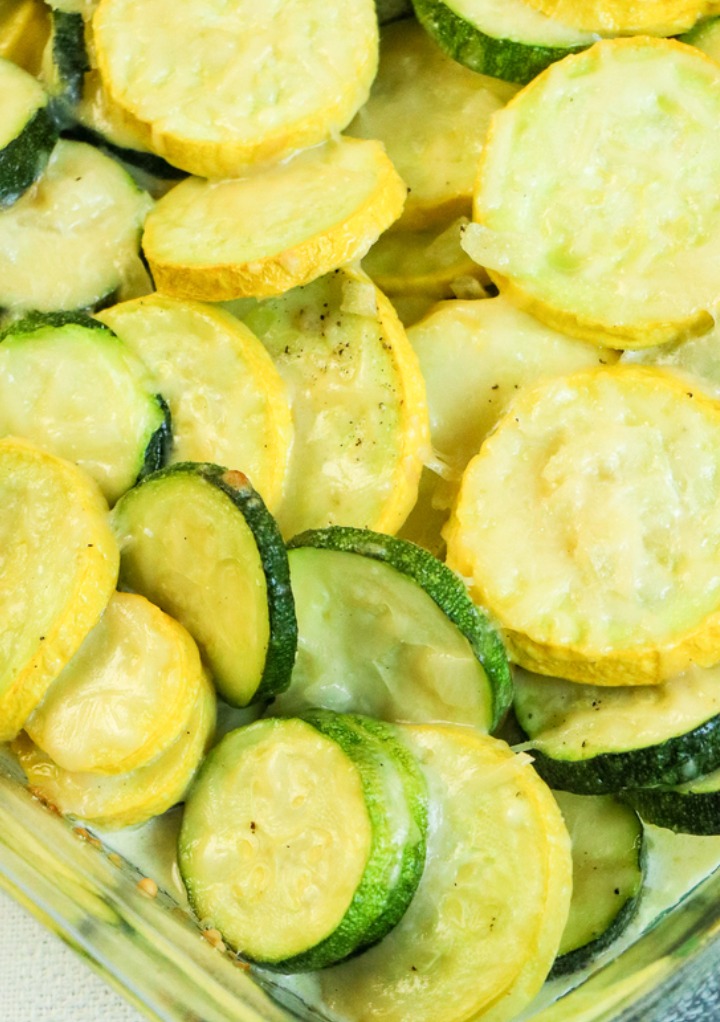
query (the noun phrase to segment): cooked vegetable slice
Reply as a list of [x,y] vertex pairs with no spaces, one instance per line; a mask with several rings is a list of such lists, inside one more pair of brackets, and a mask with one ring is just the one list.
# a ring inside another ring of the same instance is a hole
[[101,616],[116,585],[119,551],[107,519],[107,506],[95,483],[77,467],[39,449],[22,439],[1,439],[0,446],[0,616],[4,626],[0,632],[0,741],[13,738]]
[[658,683],[696,663],[706,667],[720,660],[720,407],[667,373],[646,367],[621,365],[587,370],[544,382],[521,393],[466,470],[458,500],[446,531],[449,564],[472,582],[472,595],[491,612],[503,631],[512,658],[530,670],[586,682],[613,685]]
[[289,555],[291,579],[299,626],[298,652],[289,689],[274,702],[271,712],[285,715],[300,712],[310,706],[324,706],[340,712],[355,712],[388,720],[463,723],[488,731],[499,725],[512,699],[512,680],[501,640],[483,613],[470,600],[461,581],[431,554],[405,541],[371,531],[338,527],[302,534],[291,541]]
[[573,891],[569,915],[552,972],[556,976],[583,968],[617,939],[630,923],[638,906],[645,875],[644,833],[641,821],[633,810],[611,796],[579,796],[557,791],[555,795],[571,836],[573,867]]
[[645,821],[677,832],[698,835],[720,835],[720,768],[708,774],[682,784],[669,787],[665,786],[624,791],[622,795],[640,814]]
[[111,505],[142,476],[161,467],[170,431],[165,407],[155,393],[155,384],[142,364],[114,333],[88,316],[66,314],[43,315],[16,321],[0,335],[0,435],[22,436],[57,455],[82,466],[97,482]]
[[332,1014],[385,1022],[436,1022],[440,1019],[486,1018],[498,1022],[512,1018],[533,998],[553,963],[568,912],[572,869],[569,838],[557,805],[524,756],[515,756],[505,744],[466,728],[427,725],[402,727],[401,732],[427,775],[430,803],[438,808],[429,816],[428,857],[421,882],[405,916],[382,942],[355,958],[323,972],[319,978],[323,999]]
[[428,424],[422,376],[403,329],[388,301],[364,274],[347,267],[281,297],[257,303],[240,303],[232,308],[265,344],[287,385],[291,403],[295,433],[283,502],[277,512],[282,533],[288,538],[305,529],[337,524],[372,528],[386,532],[395,532],[413,505],[428,440]]
[[720,61],[720,17],[716,16],[701,20],[692,30],[680,37],[682,41],[696,47],[716,61]]
[[72,310],[90,306],[117,289],[127,274],[135,268],[141,226],[152,200],[140,190],[119,164],[92,147],[81,143],[60,140],[53,151],[45,172],[36,185],[18,199],[10,208],[0,211],[0,249],[4,255],[3,271],[0,277],[0,305],[16,311],[37,310],[43,311]]
[[43,701],[24,726],[32,740],[63,770],[115,775],[139,768],[157,758],[175,741],[196,704],[203,670],[196,644],[184,628],[142,596],[117,592],[73,658],[51,685]]
[[[248,958],[287,972],[319,969],[363,947],[370,931],[377,940],[376,926],[394,896],[402,892],[401,915],[417,886],[420,871],[402,869],[407,845],[424,849],[418,821],[411,812],[397,760],[387,754],[386,743],[392,740],[388,728],[384,741],[340,715],[317,713],[307,719],[262,720],[227,735],[208,758],[187,802],[179,842],[179,865],[196,915],[219,929],[228,943]],[[387,917],[384,932],[397,920]]]
[[[379,142],[345,138],[298,153],[288,160],[236,179],[209,181],[189,177],[161,198],[148,218],[142,245],[158,289],[175,297],[219,301],[245,296],[273,296],[308,282],[363,255],[380,234],[400,215],[407,190]],[[232,231],[226,230],[229,219],[235,225]]]
[[516,672],[514,706],[518,722],[530,739],[535,767],[551,786],[581,794],[616,792],[625,788],[678,784],[720,767],[720,667],[700,668],[695,666],[659,686],[609,688]]
[[674,372],[690,383],[690,390],[697,386],[714,398],[720,397],[720,328],[716,325],[709,331],[699,336],[642,349],[623,352],[620,359],[624,363],[656,366],[664,370]]
[[158,757],[147,764],[129,772],[110,776],[95,773],[66,771],[59,767],[23,733],[12,744],[33,793],[62,813],[91,823],[99,827],[114,829],[138,825],[166,811],[183,799],[198,769],[213,734],[216,711],[215,691],[208,679],[203,673],[194,705],[174,742]]
[[591,33],[581,31],[555,18],[549,18],[537,11],[525,0],[413,0],[418,19],[437,44],[452,58],[476,72],[524,85],[552,63],[595,42],[597,37]]
[[712,189],[720,171],[720,142],[712,129],[720,115],[720,66],[696,49],[671,40],[639,38],[607,40],[551,66],[496,115],[480,161],[474,216],[478,223],[467,228],[464,241],[466,249],[515,300],[549,324],[580,337],[621,348],[648,346],[711,328],[711,310],[720,296],[720,209],[714,205]]
[[289,402],[284,383],[262,344],[246,326],[221,309],[155,294],[134,301],[120,304],[98,312],[96,317],[117,333],[150,370],[170,409],[173,427],[173,442],[170,460],[212,462],[240,469],[248,476],[270,510],[274,510],[281,500],[293,435]]
[[691,28],[698,20],[716,7],[712,0],[526,0],[529,5],[549,17],[555,18],[588,31],[609,33],[673,35]]
[[0,0],[0,57],[13,62],[34,76],[40,71],[43,53],[50,32],[50,16],[46,4],[40,0]]
[[230,6],[220,0],[185,0],[181,19],[172,0],[146,0],[140,8],[134,0],[102,0],[93,18],[93,32],[99,70],[109,94],[144,129],[152,149],[172,163],[202,177],[238,176],[249,163],[269,160],[323,141],[343,128],[366,98],[377,67],[377,22],[373,0],[345,0],[341,7],[329,6],[322,0],[286,0],[281,4],[257,4],[250,0],[238,0]]
[[431,424],[431,437],[434,453],[449,481],[459,481],[470,459],[478,452],[483,441],[504,413],[519,389],[547,377],[563,375],[583,368],[611,364],[617,361],[617,353],[578,340],[556,331],[518,309],[504,295],[484,300],[446,302],[439,305],[419,323],[409,329],[408,337],[418,357],[426,384]]
[[276,524],[244,474],[209,464],[179,463],[147,477],[117,503],[112,516],[121,551],[121,581],[124,587],[142,594],[185,625],[198,644],[220,692],[230,704],[241,706],[271,695],[287,686],[295,654],[297,631],[285,549]]
[[174,167],[148,149],[144,135],[133,123],[128,121],[122,112],[107,95],[97,69],[91,69],[84,76],[81,94],[73,109],[73,115],[77,123],[71,134],[81,141],[88,141],[106,149],[129,165],[165,181],[185,177],[186,173]]
[[36,79],[17,65],[0,57],[0,207],[14,203],[42,173],[46,166],[57,138],[57,130],[48,111],[48,95]]
[[50,38],[43,58],[42,79],[52,98],[51,108],[56,121],[62,128],[71,125],[74,119],[74,110],[82,95],[84,75],[90,68],[85,38],[85,21],[80,13],[52,9]]
[[453,217],[470,214],[478,159],[492,114],[506,103],[516,91],[512,86],[471,71],[444,54],[416,21],[403,21],[386,27],[382,32],[379,70],[369,98],[348,127],[347,134],[357,137],[380,140],[409,190],[401,222],[407,229],[418,229],[444,223]]
[[490,282],[486,272],[469,258],[460,245],[462,231],[468,220],[462,217],[438,228],[414,231],[398,228],[385,232],[371,248],[362,263],[363,269],[394,303],[396,295],[421,297],[429,301],[457,297],[486,297],[484,286]]

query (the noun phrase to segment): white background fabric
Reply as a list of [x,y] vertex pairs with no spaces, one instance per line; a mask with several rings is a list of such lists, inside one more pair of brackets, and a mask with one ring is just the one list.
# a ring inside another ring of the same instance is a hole
[[142,1016],[109,987],[79,956],[43,926],[4,892],[0,890],[0,1022],[142,1022]]

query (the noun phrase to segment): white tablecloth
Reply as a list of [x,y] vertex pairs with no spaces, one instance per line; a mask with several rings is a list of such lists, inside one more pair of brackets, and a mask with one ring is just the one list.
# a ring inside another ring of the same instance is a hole
[[77,954],[51,933],[4,892],[0,890],[0,1022],[145,1022],[137,1011],[106,985]]

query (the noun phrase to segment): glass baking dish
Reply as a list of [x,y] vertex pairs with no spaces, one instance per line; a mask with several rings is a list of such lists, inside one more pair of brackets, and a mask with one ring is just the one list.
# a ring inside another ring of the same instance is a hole
[[[0,884],[76,950],[149,1019],[176,1022],[278,1022],[321,1018],[293,995],[282,989],[262,990],[243,963],[205,940],[180,898],[173,896],[172,864],[169,853],[146,838],[138,868],[85,831],[47,810],[23,787],[11,759],[0,752]],[[648,931],[576,986],[548,1005],[546,996],[522,1016],[523,1022],[665,1022],[674,1019],[671,1005],[684,993],[699,989],[720,961],[720,872],[706,877],[677,904],[661,915]],[[139,882],[151,873],[151,863],[157,867],[161,889],[156,897],[149,897]]]

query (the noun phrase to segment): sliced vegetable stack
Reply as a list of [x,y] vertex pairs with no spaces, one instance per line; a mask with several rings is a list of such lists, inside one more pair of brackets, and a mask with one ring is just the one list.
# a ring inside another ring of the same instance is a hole
[[527,1011],[546,978],[597,966],[632,924],[654,848],[652,825],[700,834],[720,833],[720,468],[718,334],[720,68],[715,62],[720,3],[652,0],[350,0],[336,7],[317,1],[186,0],[180,10],[168,0],[22,0],[0,14],[0,740],[9,741],[34,793],[64,815],[107,830],[139,825],[184,801],[177,860],[198,925],[214,928],[268,988],[300,996],[312,1012],[345,1022],[508,1022]]

